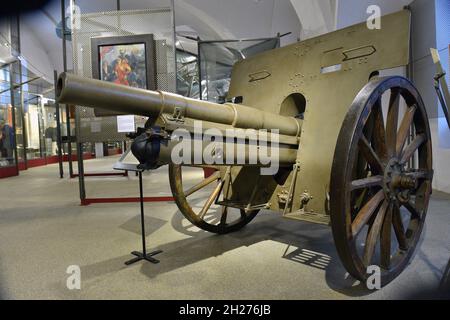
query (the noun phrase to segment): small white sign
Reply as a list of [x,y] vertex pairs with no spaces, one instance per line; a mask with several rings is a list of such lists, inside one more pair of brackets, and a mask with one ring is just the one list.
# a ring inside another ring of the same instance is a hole
[[117,128],[119,133],[124,133],[135,132],[135,119],[134,115],[127,115],[123,116],[117,116]]

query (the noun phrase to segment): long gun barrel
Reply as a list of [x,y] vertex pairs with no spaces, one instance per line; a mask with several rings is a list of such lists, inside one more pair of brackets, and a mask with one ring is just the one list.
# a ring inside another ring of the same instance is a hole
[[[204,121],[214,124],[220,124],[240,129],[271,130],[278,130],[279,136],[287,137],[288,141],[281,141],[273,151],[279,155],[279,164],[288,166],[295,162],[298,145],[298,139],[301,129],[301,123],[299,119],[266,112],[239,104],[219,104],[187,98],[175,94],[158,91],[150,91],[82,77],[67,73],[62,73],[57,81],[56,96],[60,103],[72,104],[102,109],[122,114],[131,114],[151,117],[152,123],[169,115],[174,116],[181,112],[183,118]],[[180,121],[171,129],[166,126],[149,128],[135,139],[131,146],[131,150],[141,164],[142,168],[153,169],[173,161],[172,152],[178,143],[176,134],[172,134],[175,129],[185,127],[184,122]],[[245,164],[265,165],[265,160],[258,158],[255,163],[250,160],[257,152],[252,147],[253,140],[244,139],[240,138],[239,142],[228,142],[219,147],[223,152],[213,151],[216,158],[227,164],[239,162],[235,151],[242,147],[244,151]],[[207,147],[204,141],[193,134],[189,140],[189,157],[185,158],[185,162],[194,163],[195,153],[195,147],[200,144],[200,152],[204,151]]]
[[57,98],[60,103],[71,104],[103,109],[126,114],[133,114],[156,118],[163,113],[173,113],[177,108],[183,111],[185,117],[193,119],[228,125],[238,128],[243,128],[278,130],[280,134],[292,136],[299,136],[301,128],[300,120],[263,111],[242,105],[229,103],[225,104],[219,104],[193,99],[170,93],[159,91],[150,91],[82,77],[67,73],[62,73],[59,77],[57,84],[56,93]]

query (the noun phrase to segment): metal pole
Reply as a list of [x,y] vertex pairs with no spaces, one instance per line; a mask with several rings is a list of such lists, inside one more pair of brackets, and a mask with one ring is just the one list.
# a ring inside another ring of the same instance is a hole
[[[77,165],[78,171],[79,191],[80,199],[82,206],[85,202],[86,198],[86,192],[84,176],[84,168],[83,147],[83,143],[77,141]],[[80,126],[76,125],[75,129],[75,133],[78,138],[80,135]],[[76,112],[75,117],[75,121],[78,125],[80,122],[79,116],[80,118],[80,116],[78,112]]]
[[174,63],[174,67],[175,89],[174,93],[178,93],[178,87],[177,74],[178,70],[177,65],[177,54],[176,43],[177,39],[176,32],[175,13],[175,4],[174,0],[171,0],[172,19],[173,37],[173,47]]
[[[67,60],[66,37],[66,25],[65,4],[65,0],[61,0],[61,8],[62,30],[62,40],[63,62],[63,71],[66,72],[67,70]],[[72,153],[71,137],[70,114],[70,107],[66,104],[66,119],[67,135],[68,157],[69,170],[69,174],[72,178],[73,174]]]
[[[25,120],[25,116],[23,91],[23,87],[22,82],[23,84],[22,73],[22,63],[20,59],[19,58],[18,63],[19,83],[21,84],[20,89],[20,97],[19,95],[20,103],[20,113],[22,120],[23,145],[24,151],[24,155],[23,157],[24,161],[25,169],[28,169],[27,154],[27,148],[28,144],[27,135],[27,130]],[[21,15],[17,14],[17,50],[19,56],[21,55],[20,34],[20,16]]]
[[[28,143],[27,134],[27,129],[25,119],[25,113],[23,101],[23,87],[21,87],[20,90],[19,101],[20,99],[20,114],[22,121],[23,145],[24,152],[23,157],[25,168],[26,169],[28,169],[27,150]],[[22,76],[21,73],[21,67],[20,66],[19,68],[20,77]],[[19,63],[19,67],[21,64],[22,63]]]
[[199,100],[203,100],[202,97],[202,84],[201,63],[201,51],[200,44],[201,46],[201,41],[200,37],[197,37],[197,44],[198,48],[197,53],[198,73],[199,85]]
[[[119,12],[117,15],[117,25],[118,23],[117,27],[119,34],[122,32],[121,23],[121,16]],[[117,0],[116,3],[116,10],[119,11],[121,10],[121,7],[120,0]]]
[[156,264],[160,261],[152,257],[163,252],[162,250],[158,250],[147,254],[146,250],[145,231],[145,226],[144,203],[143,189],[142,174],[142,170],[137,169],[136,173],[139,177],[140,204],[140,208],[141,224],[141,231],[142,245],[143,249],[142,253],[134,250],[131,254],[137,257],[125,262],[125,265],[130,265],[142,260],[144,260]]
[[[83,154],[83,147],[81,143],[76,143],[78,172],[79,188],[80,199],[82,205],[86,197],[85,192],[84,177]],[[70,178],[74,176],[73,168],[72,155],[72,142],[70,120],[70,109],[68,105],[66,105],[66,115],[67,137],[69,173]],[[65,73],[67,70],[67,59],[66,36],[66,23],[65,4],[65,0],[61,0],[61,8],[62,30],[62,36],[63,58],[63,69]],[[77,123],[77,117],[78,115],[76,111],[75,118],[75,123]],[[78,125],[75,128],[76,133],[74,134],[77,136]]]
[[44,138],[45,132],[45,125],[43,122],[43,115],[44,115],[43,111],[44,105],[41,97],[37,95],[38,116],[38,123],[39,143],[39,155],[42,160],[42,158],[46,161],[46,150],[47,152],[45,137]]
[[[63,162],[62,151],[61,132],[61,128],[60,109],[59,104],[55,98],[56,117],[57,133],[57,140],[58,156],[59,172],[61,180],[64,176]],[[54,83],[55,91],[57,86],[58,73],[55,69],[54,72]]]
[[[404,8],[408,10],[409,10],[411,14],[411,17],[409,29],[410,38],[409,39],[410,43],[409,44],[409,61],[407,66],[406,67],[406,76],[407,78],[412,80],[413,81],[415,80],[414,69],[414,54],[413,45],[414,47],[413,38],[413,19],[412,15],[413,13],[409,6]],[[414,124],[412,124],[409,130],[408,140],[407,144],[411,143],[411,142],[414,137],[415,131]],[[416,164],[416,158],[414,155],[410,160],[408,164],[409,164],[410,168],[415,168]]]
[[83,204],[86,198],[85,182],[84,177],[84,173],[83,152],[83,143],[77,143],[77,155],[78,169],[79,189],[81,203]]
[[[86,199],[86,192],[84,176],[83,149],[83,143],[76,141],[77,158],[78,177],[79,187],[79,192],[81,204],[84,204]],[[80,137],[79,132],[80,128],[79,125],[80,121],[78,112],[75,112],[75,137]],[[73,174],[73,168],[71,156],[72,154],[71,143],[69,139],[68,149],[69,153],[69,170],[71,170],[70,175],[72,178]],[[67,64],[67,59],[65,47],[65,22],[63,25],[64,52],[63,56],[64,60],[64,67],[66,72]],[[64,23],[65,21],[64,0],[61,0],[62,6],[62,10],[61,14],[64,18]],[[70,124],[68,121],[68,136],[70,136]],[[75,5],[75,0],[70,0],[72,5]],[[70,119],[70,116],[68,112],[68,119]]]
[[[29,80],[19,83],[18,83],[14,85],[14,89],[16,88],[20,88],[25,85],[36,80],[40,79],[42,77],[36,77],[34,78],[33,78]],[[8,91],[10,91],[10,89],[6,89],[1,91],[0,90],[0,94],[2,94]],[[27,100],[27,103],[30,99],[31,100],[36,98],[31,98]]]
[[449,128],[450,130],[450,117],[447,105],[446,106],[446,102],[442,92],[440,88],[440,84],[439,81],[436,81],[435,88],[436,94],[437,92],[438,99],[440,103],[445,117]]
[[12,109],[12,117],[14,133],[14,145],[15,155],[14,153],[16,167],[17,169],[17,173],[19,173],[18,155],[17,140],[16,120],[15,105],[14,88],[14,84],[13,71],[12,64],[9,65],[10,81],[10,87],[11,85],[10,92],[10,97]]
[[147,255],[146,250],[145,231],[145,225],[144,206],[143,187],[142,175],[142,171],[139,171],[139,181],[140,201],[141,221],[141,230],[142,240],[143,252],[143,256],[146,257]]
[[441,289],[443,293],[448,294],[449,291],[450,293],[450,260],[449,260],[442,277],[439,288]]

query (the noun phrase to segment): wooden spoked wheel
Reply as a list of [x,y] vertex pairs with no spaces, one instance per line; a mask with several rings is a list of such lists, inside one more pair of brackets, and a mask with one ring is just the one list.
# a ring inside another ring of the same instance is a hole
[[421,97],[409,80],[401,77],[389,77],[374,79],[364,87],[354,101],[345,119],[338,138],[332,169],[330,188],[331,219],[333,235],[338,253],[347,271],[354,277],[365,282],[371,274],[366,273],[368,266],[379,266],[381,271],[381,284],[385,285],[398,276],[407,265],[413,254],[423,227],[432,188],[432,148],[428,117]]
[[204,178],[204,172],[202,167],[190,167],[171,164],[169,167],[169,177],[171,189],[177,205],[182,214],[195,226],[199,228],[213,233],[224,234],[236,231],[240,229],[250,222],[257,215],[258,210],[251,211],[233,208],[215,204],[219,201],[223,200],[223,196],[226,195],[232,185],[231,167],[224,167],[214,172],[211,176]]

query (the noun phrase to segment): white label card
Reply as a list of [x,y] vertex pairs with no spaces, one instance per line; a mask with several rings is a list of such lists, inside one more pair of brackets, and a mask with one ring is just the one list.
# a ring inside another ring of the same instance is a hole
[[119,133],[126,133],[135,132],[135,116],[133,115],[127,115],[123,116],[117,116],[117,128]]

